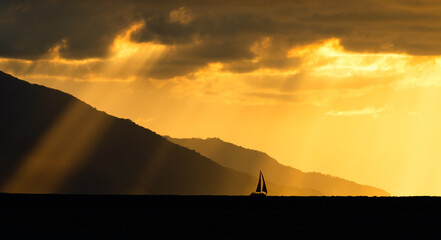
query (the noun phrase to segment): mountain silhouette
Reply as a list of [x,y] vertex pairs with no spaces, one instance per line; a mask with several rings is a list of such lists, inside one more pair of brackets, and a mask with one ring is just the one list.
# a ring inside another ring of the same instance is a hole
[[388,196],[389,193],[381,189],[369,186],[357,184],[357,183],[340,178],[319,173],[313,172],[303,172],[297,169],[287,166],[282,165],[265,153],[258,151],[244,148],[221,140],[217,138],[209,138],[205,139],[193,138],[185,138],[181,139],[165,136],[170,141],[198,152],[223,166],[231,168],[257,177],[261,169],[265,174],[266,179],[273,182],[295,187],[316,189],[324,195],[333,196],[356,196],[360,195],[367,196]]
[[[208,195],[247,195],[255,189],[258,178],[222,166],[194,151],[173,143],[150,130],[139,126],[130,120],[115,117],[98,110],[70,95],[57,90],[26,82],[0,71],[0,191],[14,193],[112,194],[143,194]],[[269,193],[273,195],[321,195],[315,190],[281,185],[267,181]]]

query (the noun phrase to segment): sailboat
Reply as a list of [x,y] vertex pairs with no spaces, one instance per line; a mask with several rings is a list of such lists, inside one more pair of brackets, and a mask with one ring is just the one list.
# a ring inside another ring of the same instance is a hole
[[260,171],[259,175],[259,179],[256,191],[251,193],[250,196],[266,196],[267,194],[267,189],[263,175],[261,171]]

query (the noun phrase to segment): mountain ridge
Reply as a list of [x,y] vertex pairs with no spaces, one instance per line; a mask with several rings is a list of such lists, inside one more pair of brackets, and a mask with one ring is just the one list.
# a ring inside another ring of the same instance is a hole
[[304,172],[293,167],[281,164],[267,154],[261,151],[246,148],[224,141],[219,138],[208,138],[204,139],[198,138],[173,138],[169,136],[164,136],[169,140],[178,144],[197,151],[224,166],[255,176],[257,176],[258,170],[262,170],[268,180],[278,183],[282,182],[287,185],[292,186],[310,188],[316,189],[325,195],[332,196],[353,196],[357,195],[378,196],[389,196],[390,194],[382,189],[366,185],[359,184],[353,181],[330,175],[317,172]]
[[[111,116],[64,92],[36,84],[31,84],[0,71],[0,99],[1,103],[0,132],[0,191],[15,193],[112,194],[155,194],[190,195],[247,195],[254,190],[258,178],[222,166],[197,152],[172,143],[149,129],[139,126],[130,120]],[[278,195],[321,195],[317,190],[285,186],[268,181],[271,194]]]

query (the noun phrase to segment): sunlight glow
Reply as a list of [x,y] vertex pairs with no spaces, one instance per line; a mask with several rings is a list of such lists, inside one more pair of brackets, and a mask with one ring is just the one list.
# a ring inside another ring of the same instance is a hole
[[[33,61],[26,60],[0,59],[0,68],[21,78],[56,88],[71,93],[101,110],[118,116],[132,119],[136,122],[157,132],[175,137],[218,137],[246,147],[264,151],[282,163],[307,171],[317,171],[346,178],[361,183],[380,187],[396,195],[429,194],[441,194],[441,165],[438,160],[441,156],[437,143],[441,142],[441,113],[441,56],[414,56],[403,53],[360,53],[346,51],[339,39],[333,38],[302,46],[292,46],[287,52],[277,53],[277,57],[284,56],[286,61],[283,67],[266,65],[261,61],[273,56],[274,39],[267,37],[257,40],[249,49],[256,57],[245,61],[256,69],[250,71],[236,72],[229,69],[235,63],[215,61],[209,62],[190,73],[166,79],[155,79],[148,75],[148,70],[177,46],[159,44],[154,42],[136,43],[130,40],[131,35],[145,25],[139,21],[116,37],[107,58],[97,59],[74,60],[61,58],[59,52],[63,47],[63,42],[51,49],[47,58]],[[28,176],[23,172],[17,176]]]

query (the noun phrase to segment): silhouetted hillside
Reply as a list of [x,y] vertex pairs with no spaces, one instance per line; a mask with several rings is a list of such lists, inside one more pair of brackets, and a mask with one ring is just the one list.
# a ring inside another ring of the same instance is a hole
[[255,150],[247,149],[223,141],[217,138],[200,139],[196,138],[186,139],[177,139],[166,136],[166,138],[175,143],[195,150],[205,156],[222,165],[257,177],[261,169],[266,179],[273,182],[296,187],[316,189],[325,195],[344,195],[342,196],[351,195],[379,196],[390,195],[386,191],[376,188],[360,184],[340,178],[313,172],[306,173],[294,168],[282,165],[266,154]]
[[[172,143],[153,132],[137,125],[130,120],[117,118],[97,110],[72,96],[63,92],[22,81],[0,71],[0,190],[5,192],[44,193],[140,194],[222,194],[227,195],[248,194],[255,189],[257,178],[221,166],[196,152]],[[268,186],[271,194],[300,195],[317,195],[317,191],[283,186],[268,182]]]

